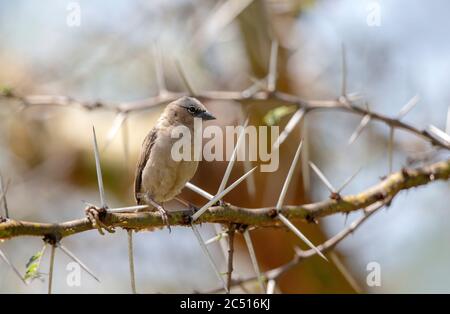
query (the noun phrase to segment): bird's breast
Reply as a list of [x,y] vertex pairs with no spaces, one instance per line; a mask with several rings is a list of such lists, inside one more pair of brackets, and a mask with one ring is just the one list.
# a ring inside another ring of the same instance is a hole
[[198,161],[192,160],[183,160],[177,161],[172,156],[172,146],[177,139],[170,138],[170,134],[160,134],[155,142],[146,165],[143,171],[142,182],[142,192],[147,193],[157,202],[164,202],[172,199],[178,194],[185,185],[194,175],[198,166]]

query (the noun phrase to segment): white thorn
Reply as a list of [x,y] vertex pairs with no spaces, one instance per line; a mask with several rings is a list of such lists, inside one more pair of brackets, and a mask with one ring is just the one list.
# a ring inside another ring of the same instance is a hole
[[128,249],[129,264],[130,272],[130,281],[132,293],[135,294],[137,293],[136,286],[135,278],[134,259],[133,240],[133,233],[132,235],[133,230],[129,229],[128,231],[127,229]]
[[20,279],[26,286],[27,284],[26,282],[18,270],[10,261],[4,252],[0,249],[0,256],[4,261],[13,271]]
[[275,39],[273,42],[272,40],[270,55],[269,66],[268,81],[268,85],[267,87],[269,92],[271,92],[275,91],[276,87],[277,75],[277,71],[278,51],[278,43]]
[[362,168],[360,166],[357,171],[348,178],[337,191],[338,195],[354,178],[358,175]]
[[371,116],[368,114],[366,114],[362,119],[360,123],[352,134],[350,138],[349,137],[348,145],[350,145],[356,140],[367,125],[370,121],[371,120]]
[[287,137],[301,120],[304,115],[305,112],[303,108],[299,108],[290,119],[286,125],[284,129],[273,144],[272,151],[279,149],[280,145],[285,141]]
[[450,135],[436,127],[432,125],[430,125],[429,128],[432,133],[440,139],[442,140],[448,144],[450,144]]
[[190,182],[187,182],[185,186],[186,187],[191,190],[195,192],[201,196],[209,200],[211,200],[214,196],[211,194],[207,192],[199,187],[195,185]]
[[55,254],[56,250],[56,246],[52,244],[51,248],[51,252],[49,264],[49,269],[48,288],[48,294],[52,294],[53,275],[54,267]]
[[215,196],[201,208],[192,216],[192,220],[195,221],[212,205],[214,204],[222,198],[228,193],[232,190],[242,181],[252,173],[257,167],[254,167],[254,168],[250,170],[229,186],[223,191]]
[[309,161],[309,163],[311,167],[321,180],[326,186],[331,193],[336,193],[336,190],[332,185],[321,171],[313,162]]
[[327,261],[329,261],[328,260],[318,248],[297,228],[283,215],[280,212],[277,217],[296,235],[302,240],[312,249],[320,256]]
[[250,77],[250,79],[253,83],[253,84],[241,92],[243,98],[245,98],[253,96],[253,95],[261,90],[265,90],[266,88],[266,78],[259,80]]
[[245,128],[247,127],[249,119],[247,118],[238,137],[238,139],[235,147],[229,161],[225,172],[217,192],[217,194],[221,193],[225,188],[232,170],[233,166],[235,162],[238,150],[242,142],[242,141],[245,137]]
[[77,263],[94,279],[98,282],[100,282],[99,278],[79,259],[69,250],[66,247],[59,243],[59,244],[56,245],[60,250],[70,258]]
[[228,233],[226,232],[219,232],[213,237],[204,242],[206,246],[207,245],[212,244],[212,243],[220,241],[220,240],[225,238],[228,237]]
[[294,171],[299,159],[303,142],[304,141],[300,141],[296,152],[290,167],[286,178],[284,183],[280,194],[276,205],[276,209],[279,211],[281,208],[283,203],[293,175]]
[[96,168],[100,198],[102,208],[107,208],[107,207],[104,188],[102,174],[100,162],[99,152],[98,147],[95,129],[94,125],[93,128],[93,134],[94,150],[95,158]]
[[415,95],[402,107],[397,116],[397,119],[401,119],[402,118],[408,113],[417,105],[420,100],[420,99],[419,95]]
[[260,271],[259,265],[257,260],[256,255],[254,248],[248,228],[244,231],[243,235],[248,249],[248,250],[253,267],[256,275],[257,275],[259,284],[260,286],[261,292],[264,293],[265,289],[264,279]]
[[203,240],[198,230],[194,224],[191,224],[191,227],[197,240],[201,247],[216,275],[222,284],[224,289],[228,294],[229,291],[227,285],[218,268],[214,261]]
[[127,118],[127,114],[122,112],[117,114],[107,135],[106,142],[103,147],[104,152],[115,137],[123,124]]
[[134,205],[136,206],[121,207],[117,208],[113,208],[107,209],[107,212],[110,213],[126,213],[138,211],[138,210],[147,208],[150,206],[146,205]]
[[267,288],[267,292],[265,293],[270,294],[274,294],[275,289],[276,285],[276,281],[273,279],[272,279],[268,281]]
[[337,256],[335,252],[331,251],[329,255],[330,255],[331,259],[335,265],[336,267],[341,273],[350,285],[355,291],[356,293],[361,294],[362,290],[355,279],[345,266],[340,260],[338,256]]

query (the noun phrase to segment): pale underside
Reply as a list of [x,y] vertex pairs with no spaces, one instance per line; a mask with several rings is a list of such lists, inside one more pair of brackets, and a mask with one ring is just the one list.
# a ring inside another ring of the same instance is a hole
[[[176,161],[172,158],[171,151],[173,143],[178,140],[170,137],[171,128],[167,128],[163,131],[159,130],[158,135],[151,150],[150,155],[142,174],[142,178],[141,193],[145,193],[155,201],[159,203],[165,202],[171,200],[180,193],[185,185],[194,175],[198,166],[198,161],[193,160],[189,161],[184,160]],[[190,150],[193,151],[193,146]]]

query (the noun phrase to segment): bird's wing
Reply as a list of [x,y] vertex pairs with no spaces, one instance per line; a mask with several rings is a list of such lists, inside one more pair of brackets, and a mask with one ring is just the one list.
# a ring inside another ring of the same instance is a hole
[[140,157],[138,163],[135,178],[135,199],[138,204],[142,204],[140,195],[141,191],[142,179],[142,174],[150,155],[153,146],[155,142],[157,133],[157,129],[153,128],[148,134],[144,140]]

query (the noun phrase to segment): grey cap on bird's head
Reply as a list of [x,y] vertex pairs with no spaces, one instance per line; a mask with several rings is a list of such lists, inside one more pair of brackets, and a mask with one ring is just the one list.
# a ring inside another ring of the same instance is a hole
[[202,119],[203,120],[210,120],[217,119],[209,112],[208,112],[204,105],[198,100],[197,99],[192,97],[184,96],[177,101],[177,104],[181,107],[185,108],[189,114],[190,114],[194,117],[197,117]]

